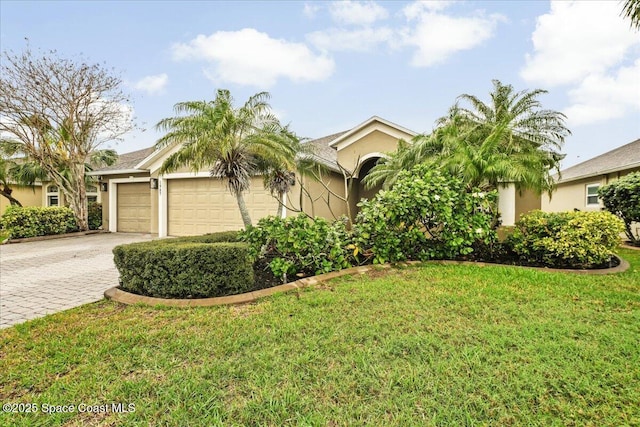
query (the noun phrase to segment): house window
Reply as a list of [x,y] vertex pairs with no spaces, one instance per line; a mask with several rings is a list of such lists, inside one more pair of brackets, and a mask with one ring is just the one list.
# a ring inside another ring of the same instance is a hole
[[97,202],[98,200],[98,191],[97,187],[92,185],[88,185],[86,188],[87,201],[90,203],[93,202]]
[[599,184],[591,184],[586,186],[586,206],[599,206],[598,190],[600,186]]
[[57,186],[53,185],[49,185],[46,190],[47,204],[47,206],[59,206],[59,190]]

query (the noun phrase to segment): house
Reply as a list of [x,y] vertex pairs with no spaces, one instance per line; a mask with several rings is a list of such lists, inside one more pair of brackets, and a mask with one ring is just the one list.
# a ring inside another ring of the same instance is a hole
[[[51,182],[46,181],[44,182],[38,182],[34,183],[33,187],[21,186],[11,186],[12,192],[11,196],[18,200],[24,206],[65,206],[64,195],[59,190],[58,186]],[[97,184],[89,184],[86,188],[88,201],[101,203],[101,195]],[[7,198],[0,196],[0,217],[11,204]]]
[[[197,172],[186,169],[167,174],[160,174],[160,168],[166,158],[179,148],[166,147],[156,151],[150,148],[121,155],[118,162],[114,165],[91,172],[99,181],[102,193],[103,215],[103,228],[115,232],[141,232],[155,234],[161,237],[191,235],[242,228],[243,224],[235,199],[227,189],[224,179],[211,178],[208,169]],[[320,183],[307,176],[296,176],[297,183],[286,196],[287,208],[283,214],[288,215],[301,210],[311,215],[332,218],[346,214],[350,210],[354,215],[357,201],[363,197],[371,197],[377,190],[366,190],[360,181],[384,153],[395,151],[400,139],[410,140],[417,133],[375,116],[351,129],[307,142],[314,147],[316,160],[325,165],[327,170]],[[263,186],[262,177],[252,177],[251,189],[245,195],[246,202],[253,220],[276,213],[279,203]],[[343,170],[349,171],[353,177],[351,188],[345,188]],[[352,192],[347,197],[345,191]]]
[[560,172],[560,177],[557,181],[557,188],[551,197],[545,195],[542,199],[542,211],[555,212],[578,210],[585,211],[597,211],[604,207],[598,197],[598,189],[616,179],[633,172],[640,171],[640,138],[632,142],[564,170]]

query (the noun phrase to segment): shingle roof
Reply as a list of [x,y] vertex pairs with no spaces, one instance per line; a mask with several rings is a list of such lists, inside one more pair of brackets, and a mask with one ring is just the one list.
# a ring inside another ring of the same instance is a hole
[[337,150],[330,146],[331,142],[338,138],[347,132],[347,131],[340,132],[316,139],[305,142],[313,147],[314,154],[313,158],[328,167],[333,169],[337,169]]
[[95,171],[92,173],[115,171],[134,170],[136,165],[140,163],[144,159],[148,156],[154,151],[154,146],[147,148],[127,153],[120,154],[116,163],[110,166],[105,167]]
[[618,171],[640,166],[640,138],[634,141],[586,161],[561,171],[561,179],[557,182],[561,183]]

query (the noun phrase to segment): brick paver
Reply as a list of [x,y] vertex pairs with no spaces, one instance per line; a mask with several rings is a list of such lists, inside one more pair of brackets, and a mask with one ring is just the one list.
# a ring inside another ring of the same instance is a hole
[[5,245],[0,245],[0,329],[25,321],[102,299],[105,290],[118,284],[118,273],[113,262],[112,250],[116,245],[151,239],[151,235],[115,233],[106,233],[83,236]]

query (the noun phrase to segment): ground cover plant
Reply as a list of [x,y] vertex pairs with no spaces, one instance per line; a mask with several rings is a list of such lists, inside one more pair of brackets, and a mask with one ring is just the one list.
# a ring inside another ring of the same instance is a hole
[[[319,425],[379,425],[608,426],[637,425],[640,418],[640,251],[621,249],[620,253],[632,266],[625,274],[598,276],[557,273],[506,266],[424,265],[337,279],[295,292],[273,296],[248,305],[189,309],[162,309],[100,301],[0,331],[0,400],[4,403],[35,403],[39,413],[0,413],[0,425],[24,426],[205,425]],[[135,406],[135,413],[100,412],[42,413],[43,405],[100,405],[115,402]]]

